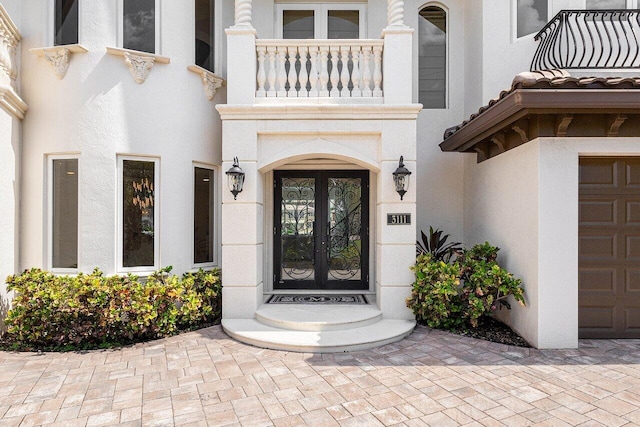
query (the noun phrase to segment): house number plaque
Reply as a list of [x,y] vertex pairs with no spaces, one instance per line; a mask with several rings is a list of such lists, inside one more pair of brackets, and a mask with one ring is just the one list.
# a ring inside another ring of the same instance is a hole
[[392,214],[387,214],[387,225],[410,225],[411,223],[411,214],[409,213],[394,213]]

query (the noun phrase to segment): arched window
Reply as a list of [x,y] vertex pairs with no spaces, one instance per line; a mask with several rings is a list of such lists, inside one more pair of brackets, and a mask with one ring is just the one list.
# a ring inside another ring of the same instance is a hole
[[419,101],[427,109],[446,108],[447,68],[447,61],[446,12],[441,8],[434,6],[427,6],[420,10],[419,15]]

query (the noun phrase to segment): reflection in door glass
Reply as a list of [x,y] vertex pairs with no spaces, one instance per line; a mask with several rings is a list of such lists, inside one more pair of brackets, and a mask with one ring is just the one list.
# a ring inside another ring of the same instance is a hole
[[283,10],[283,39],[314,39],[315,28],[314,25],[314,10]]
[[314,250],[315,244],[314,239],[315,205],[315,178],[282,178],[281,226],[281,280],[293,280],[298,281],[315,279],[314,262]]
[[330,280],[361,280],[362,240],[362,184],[360,178],[329,178],[328,183],[328,272]]
[[359,39],[359,11],[355,10],[328,10],[328,39]]

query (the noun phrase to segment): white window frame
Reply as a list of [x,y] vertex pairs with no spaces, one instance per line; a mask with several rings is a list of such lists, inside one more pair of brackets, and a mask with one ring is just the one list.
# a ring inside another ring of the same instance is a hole
[[[143,155],[123,154],[117,154],[117,226],[116,230],[117,242],[116,260],[117,272],[122,273],[126,273],[130,272],[135,273],[143,273],[157,271],[160,267],[160,238],[161,234],[160,225],[161,198],[160,171],[161,159],[158,157]],[[123,202],[123,162],[127,160],[143,162],[154,162],[154,266],[126,267],[123,266],[123,233],[124,229],[123,212],[124,207]]]
[[[529,38],[534,38],[538,31],[522,36],[518,36],[518,0],[512,0],[512,9],[511,13],[512,17],[512,40],[514,41],[525,40]],[[554,0],[547,0],[547,13],[546,22],[550,22],[548,21],[555,16],[557,12],[554,8]]]
[[[191,172],[192,183],[191,212],[191,263],[193,269],[219,267],[221,260],[221,248],[220,241],[221,219],[220,179],[219,168],[215,165],[199,162],[193,162]],[[214,252],[212,262],[198,263],[195,262],[195,250],[194,246],[195,236],[195,231],[193,226],[195,222],[195,212],[194,208],[195,192],[195,181],[193,180],[195,173],[195,168],[207,169],[213,171],[213,192],[211,201],[212,205],[212,212],[214,216],[212,235],[213,233],[213,240],[212,244]]]
[[329,3],[307,4],[301,4],[277,3],[275,10],[276,14],[275,21],[276,26],[275,31],[276,38],[283,39],[283,12],[286,10],[314,10],[314,38],[322,40],[328,38],[328,12],[331,10],[355,10],[359,11],[359,39],[365,39],[367,33],[366,29],[367,23],[367,18],[366,14],[367,10],[366,4],[362,3]]
[[[161,19],[162,15],[161,10],[161,0],[155,0],[155,51],[150,54],[160,55],[162,54],[161,37],[161,26],[162,28]],[[117,39],[117,46],[124,49],[124,37],[123,33],[124,15],[124,0],[118,0],[117,20],[118,24]],[[142,53],[148,53],[147,51]]]
[[[46,201],[47,199],[46,211],[46,261],[47,269],[56,274],[76,274],[79,272],[81,247],[82,240],[80,234],[82,218],[81,211],[82,207],[81,200],[81,182],[80,178],[81,172],[81,160],[80,153],[76,152],[71,153],[57,154],[50,154],[46,155],[47,163],[46,186],[47,192]],[[53,268],[53,261],[53,183],[54,179],[53,174],[53,160],[69,160],[74,158],[78,163],[78,224],[77,222],[78,231],[77,254],[76,253],[78,267],[74,268]]]
[[[55,46],[55,18],[56,14],[55,7],[55,0],[53,0],[48,2],[47,13],[47,35],[45,38],[44,44],[47,46]],[[82,19],[83,0],[78,0],[78,44],[82,44],[83,40],[82,31],[83,17]],[[63,44],[58,46],[64,46]]]

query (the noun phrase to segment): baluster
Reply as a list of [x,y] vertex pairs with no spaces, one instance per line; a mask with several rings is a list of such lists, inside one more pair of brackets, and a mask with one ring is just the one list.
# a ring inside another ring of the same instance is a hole
[[256,97],[266,97],[265,85],[266,79],[265,66],[264,61],[265,63],[265,56],[266,48],[263,46],[257,46],[258,58],[258,70],[257,77],[258,89],[256,93]]
[[383,78],[382,73],[381,65],[382,55],[382,46],[374,46],[374,72],[373,76],[374,80],[374,84],[373,97],[382,97],[382,91],[381,86]]
[[278,97],[286,97],[287,95],[286,86],[287,78],[285,65],[286,61],[286,56],[287,48],[284,46],[277,46],[277,54],[278,64],[277,75],[278,89],[276,93]]
[[308,80],[307,69],[307,61],[308,47],[304,46],[299,47],[300,68],[299,77],[300,89],[298,93],[298,97],[308,97],[307,84]]
[[269,62],[268,79],[267,77],[268,84],[267,93],[267,97],[276,97],[276,91],[275,87],[276,83],[276,54],[275,56],[276,46],[268,46],[267,50]]
[[338,97],[339,95],[338,85],[339,79],[338,67],[339,57],[339,46],[334,45],[330,47],[332,69],[331,70],[330,79],[332,87],[329,96],[334,97]]
[[329,80],[328,65],[328,58],[329,48],[326,46],[320,46],[320,67],[319,84],[320,82],[319,95],[321,97],[329,97],[328,84]]
[[320,53],[318,48],[319,47],[315,46],[311,48],[309,53],[311,65],[309,76],[310,89],[308,97],[319,97],[318,84],[319,79],[318,70],[318,64]]
[[366,45],[363,49],[364,70],[363,71],[363,86],[364,84],[363,93],[363,97],[371,97],[372,93],[370,83],[371,82],[370,57],[371,47]]
[[361,79],[359,66],[360,62],[361,48],[360,46],[352,46],[351,50],[352,54],[352,62],[353,66],[351,78],[352,83],[353,87],[352,92],[352,97],[361,97],[362,95]]
[[341,86],[340,95],[342,97],[350,97],[349,86],[349,72],[348,68],[349,56],[349,46],[341,46],[340,58],[342,66],[340,74],[340,82]]
[[290,97],[297,97],[298,93],[296,89],[297,78],[296,73],[296,63],[297,49],[295,46],[291,46],[287,48],[289,69],[287,77],[287,82],[289,86],[288,95]]

